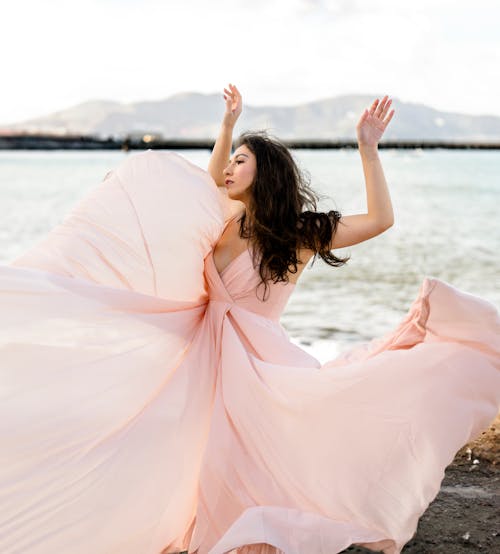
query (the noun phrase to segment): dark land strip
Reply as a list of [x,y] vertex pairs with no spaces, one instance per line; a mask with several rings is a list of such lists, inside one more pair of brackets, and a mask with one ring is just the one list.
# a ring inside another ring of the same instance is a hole
[[[145,135],[141,137],[126,137],[122,139],[112,138],[102,138],[80,135],[66,135],[32,134],[18,133],[20,134],[0,134],[0,150],[134,150],[157,149],[176,150],[197,149],[212,150],[215,143],[215,139],[165,139],[149,135]],[[473,142],[446,140],[399,140],[397,141],[382,141],[379,145],[379,149],[444,149],[467,150],[500,150],[500,140],[496,142]],[[357,149],[356,140],[301,139],[282,140],[290,149]]]

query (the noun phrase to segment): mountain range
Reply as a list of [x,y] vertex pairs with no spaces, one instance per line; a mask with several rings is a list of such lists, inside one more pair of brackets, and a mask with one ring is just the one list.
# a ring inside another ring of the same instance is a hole
[[[38,118],[6,125],[0,130],[15,132],[24,131],[32,133],[80,134],[102,137],[122,138],[128,135],[152,134],[167,139],[216,139],[225,103],[220,94],[204,94],[188,92],[177,94],[163,100],[138,102],[128,104],[102,100],[90,101]],[[363,110],[371,104],[376,95],[344,95],[291,106],[245,106],[235,131],[266,129],[271,133],[283,139],[356,139],[355,127]],[[500,140],[500,117],[484,115],[479,116],[440,111],[424,104],[403,102],[394,97],[393,103],[396,113],[384,136],[386,140],[447,140],[492,142]]]

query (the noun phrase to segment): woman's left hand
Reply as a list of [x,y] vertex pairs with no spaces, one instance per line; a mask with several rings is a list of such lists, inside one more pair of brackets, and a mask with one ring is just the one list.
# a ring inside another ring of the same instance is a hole
[[369,111],[367,108],[362,115],[356,128],[359,147],[376,147],[393,116],[395,111],[394,109],[388,113],[392,100],[389,100],[387,95],[379,102],[377,98],[373,103]]

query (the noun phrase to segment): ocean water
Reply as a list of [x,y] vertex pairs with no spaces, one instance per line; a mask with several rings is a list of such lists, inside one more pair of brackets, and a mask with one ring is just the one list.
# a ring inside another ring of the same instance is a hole
[[[497,211],[500,201],[500,151],[412,151],[382,150],[380,154],[394,205],[395,225],[379,237],[338,252],[351,255],[350,262],[341,268],[331,268],[318,259],[312,268],[305,269],[282,317],[282,323],[294,341],[313,353],[322,361],[333,358],[339,351],[390,331],[404,317],[425,276],[436,277],[468,292],[481,296],[500,308],[500,218]],[[0,263],[7,263],[29,247],[57,224],[76,202],[128,154],[121,152],[82,152],[60,151],[51,152],[3,151],[0,156]],[[348,150],[298,150],[293,153],[301,167],[309,172],[314,189],[327,197],[320,202],[321,209],[335,208],[346,214],[365,211],[364,179],[358,151]],[[206,169],[210,155],[208,151],[183,151],[179,154]]]

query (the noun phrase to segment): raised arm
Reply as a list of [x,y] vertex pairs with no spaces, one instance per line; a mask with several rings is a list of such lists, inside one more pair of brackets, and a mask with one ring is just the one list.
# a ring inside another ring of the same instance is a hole
[[383,170],[378,153],[378,143],[394,114],[394,110],[388,113],[392,101],[385,95],[381,102],[376,98],[369,110],[365,110],[358,123],[357,128],[358,145],[362,163],[366,187],[367,213],[343,216],[339,222],[331,244],[332,249],[350,246],[362,242],[380,234],[393,225],[394,218],[391,200]]
[[214,146],[208,166],[208,171],[218,186],[224,186],[224,180],[223,171],[228,164],[232,146],[232,137],[235,124],[242,110],[242,98],[236,86],[229,84],[229,90],[224,87],[224,99],[226,103],[226,108],[218,137]]

